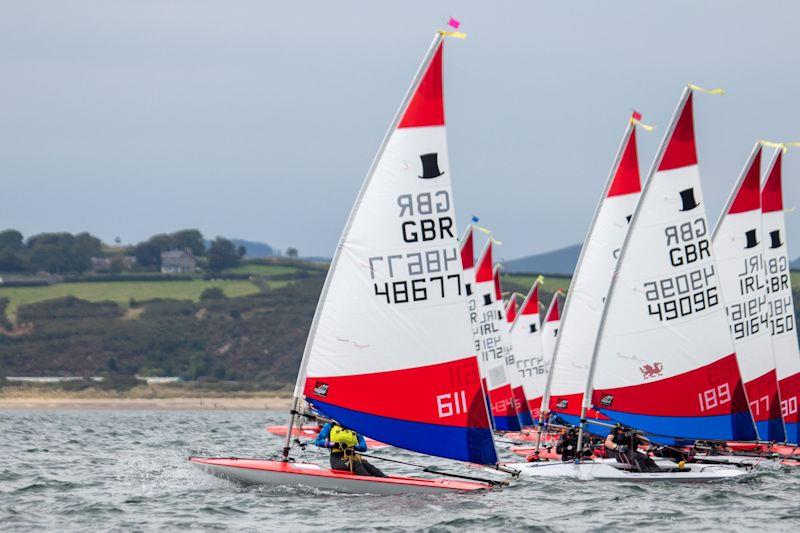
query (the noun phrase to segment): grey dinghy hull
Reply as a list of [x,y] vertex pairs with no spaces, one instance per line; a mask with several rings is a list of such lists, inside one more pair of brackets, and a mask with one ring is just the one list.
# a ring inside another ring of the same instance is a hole
[[[506,467],[515,469],[520,471],[519,479],[564,478],[571,478],[581,481],[601,480],[606,481],[624,481],[643,482],[664,481],[684,483],[698,483],[731,479],[737,478],[748,475],[749,471],[734,467],[715,465],[689,464],[683,471],[678,471],[643,473],[631,471],[623,468],[618,462],[613,466],[610,462],[600,461],[589,461],[577,464],[560,462],[518,463],[505,464]],[[674,463],[669,463],[673,468],[678,466]],[[662,468],[666,464],[659,464]]]

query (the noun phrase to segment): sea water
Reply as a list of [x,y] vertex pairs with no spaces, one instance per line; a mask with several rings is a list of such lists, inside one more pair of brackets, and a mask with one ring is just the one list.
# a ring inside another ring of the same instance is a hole
[[[694,485],[659,483],[645,484],[559,480],[519,481],[503,489],[477,494],[395,496],[345,495],[300,488],[243,487],[208,475],[186,462],[187,455],[198,454],[225,456],[266,457],[282,448],[282,439],[265,432],[265,425],[285,423],[284,413],[265,411],[59,411],[0,411],[0,531],[56,530],[61,531],[104,531],[243,530],[247,531],[360,530],[432,530],[437,531],[488,530],[580,531],[589,530],[706,531],[800,531],[800,470],[758,473],[741,480]],[[426,465],[434,464],[474,475],[480,472],[452,462],[387,448],[373,453]],[[388,473],[420,475],[416,468],[372,461]],[[308,449],[304,455],[326,462],[327,457],[319,451]],[[518,460],[505,449],[500,449],[503,460]]]

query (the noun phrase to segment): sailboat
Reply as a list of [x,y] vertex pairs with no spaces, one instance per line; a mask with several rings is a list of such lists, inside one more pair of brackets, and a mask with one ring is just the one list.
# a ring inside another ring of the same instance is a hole
[[[630,220],[638,202],[641,190],[636,135],[637,121],[629,119],[584,243],[565,301],[562,320],[544,393],[544,407],[570,425],[579,425],[584,390],[605,302],[621,247],[627,233]],[[608,419],[594,410],[588,410],[587,417]]]
[[[582,446],[588,408],[595,408],[610,418],[644,432],[652,439],[671,442],[684,439],[731,440],[754,440],[755,428],[749,411],[730,333],[712,251],[697,163],[694,134],[691,86],[686,86],[644,188],[619,255],[603,311],[583,397],[578,448]],[[520,475],[527,477],[566,476],[578,479],[618,479],[696,481],[737,477],[746,473],[731,467],[695,464],[657,472],[633,472],[625,470],[626,465],[589,460],[567,465],[527,466]]]
[[785,437],[769,321],[760,192],[761,145],[756,143],[732,192],[712,235],[712,244],[718,270],[720,286],[724,295],[728,320],[751,414],[756,426],[757,438],[764,441],[785,442]]
[[510,347],[507,341],[507,328],[503,313],[502,295],[494,277],[493,243],[488,239],[480,256],[475,270],[474,297],[471,303],[470,316],[474,341],[480,357],[495,430],[500,431],[518,431],[521,427],[516,408],[512,387],[507,370],[506,362]]
[[[513,294],[505,307],[506,326],[501,332],[501,337],[506,348],[506,371],[512,390],[512,397],[520,428],[532,425],[532,420],[523,388],[521,376],[517,370],[516,363],[516,351],[513,345],[510,329],[517,314],[517,300]],[[502,286],[500,265],[496,264],[493,271],[493,276],[496,294],[502,299]]]
[[766,267],[767,297],[769,316],[769,326],[774,352],[781,406],[786,433],[785,442],[796,445],[800,442],[800,424],[798,424],[798,401],[800,397],[800,355],[796,329],[797,325],[792,294],[788,251],[786,243],[786,229],[782,189],[782,149],[777,149],[767,169],[761,192],[761,202],[764,243],[764,258]]
[[531,288],[526,296],[510,329],[511,340],[515,349],[515,366],[521,380],[523,392],[531,418],[531,424],[538,419],[542,394],[547,373],[543,353],[539,305],[539,295],[540,277],[535,280]]
[[561,316],[559,308],[559,297],[562,293],[559,288],[553,295],[550,303],[545,314],[545,320],[542,329],[542,337],[543,353],[546,369],[550,366],[554,352],[561,324]]
[[510,343],[514,348],[514,355],[507,372],[514,378],[511,380],[513,388],[512,390],[521,426],[532,426],[534,422],[533,416],[530,410],[530,406],[524,388],[524,372],[521,365],[524,364],[525,358],[519,350],[514,340],[513,328],[520,315],[521,308],[518,302],[519,294],[515,292],[510,295],[506,308],[506,318],[509,326],[508,333]]
[[246,483],[303,485],[346,492],[395,493],[483,490],[487,483],[455,479],[388,478],[364,477],[291,458],[291,433],[303,399],[322,415],[364,435],[401,448],[435,456],[486,465],[498,463],[469,324],[459,256],[446,136],[442,81],[443,39],[447,31],[437,33],[390,127],[355,202],[334,255],[313,319],[298,375],[283,456],[271,459],[189,458],[195,464],[213,474]]

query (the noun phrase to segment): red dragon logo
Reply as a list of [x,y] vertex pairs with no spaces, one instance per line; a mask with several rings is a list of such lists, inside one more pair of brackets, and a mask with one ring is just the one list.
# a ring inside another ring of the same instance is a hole
[[663,365],[661,362],[656,362],[651,365],[650,364],[646,364],[638,369],[642,372],[644,379],[649,379],[660,376],[662,375]]

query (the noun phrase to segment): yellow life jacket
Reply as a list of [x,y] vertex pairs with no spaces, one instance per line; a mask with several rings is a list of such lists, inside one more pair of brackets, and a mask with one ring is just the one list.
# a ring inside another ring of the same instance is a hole
[[349,448],[354,447],[358,444],[358,436],[356,432],[345,428],[339,425],[333,425],[330,431],[329,438],[330,442],[339,444]]

